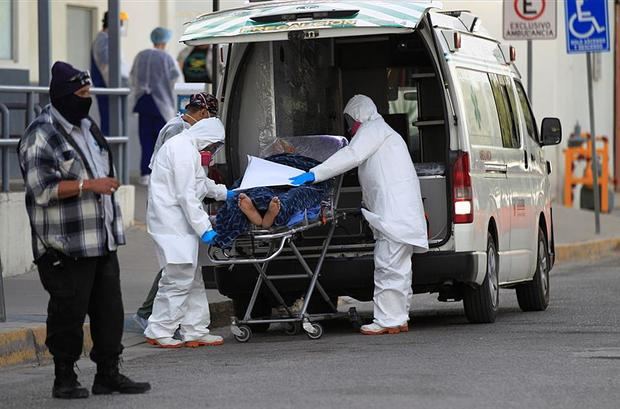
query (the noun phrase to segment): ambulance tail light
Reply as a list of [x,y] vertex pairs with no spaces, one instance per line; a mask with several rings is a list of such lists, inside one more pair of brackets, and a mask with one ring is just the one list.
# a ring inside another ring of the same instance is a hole
[[472,192],[471,179],[469,170],[469,154],[466,152],[458,152],[457,157],[452,167],[453,197],[453,207],[454,223],[461,224],[473,222],[473,209]]

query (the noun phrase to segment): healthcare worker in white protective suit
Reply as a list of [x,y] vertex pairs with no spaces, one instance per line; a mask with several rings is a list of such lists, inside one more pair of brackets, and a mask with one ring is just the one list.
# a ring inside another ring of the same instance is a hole
[[[149,188],[147,212],[147,229],[156,244],[156,254],[163,272],[147,328],[144,333],[150,344],[163,347],[219,345],[224,342],[220,336],[209,335],[210,313],[202,276],[198,262],[198,253],[200,240],[210,245],[216,236],[207,214],[202,206],[202,198],[207,197],[225,201],[228,193],[226,186],[217,184],[207,177],[201,163],[200,151],[213,143],[224,142],[225,129],[218,118],[203,119],[164,144],[155,157]],[[173,339],[174,332],[180,325],[181,340]]]
[[409,310],[412,294],[412,256],[414,252],[425,252],[428,248],[427,230],[419,183],[408,149],[401,136],[386,124],[371,99],[362,95],[355,95],[346,106],[344,112],[352,139],[349,145],[337,152],[321,164],[290,181],[295,185],[323,181],[357,167],[364,202],[363,215],[373,229],[376,242],[374,252],[375,273],[374,310],[374,320],[372,324],[362,326],[361,333],[366,335],[391,334],[408,331]]

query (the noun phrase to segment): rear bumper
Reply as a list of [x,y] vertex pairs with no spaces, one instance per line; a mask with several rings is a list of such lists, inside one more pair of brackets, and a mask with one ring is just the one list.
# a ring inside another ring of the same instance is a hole
[[[480,278],[480,270],[485,267],[484,253],[474,252],[430,252],[413,256],[413,289],[415,293],[434,292],[447,282],[458,283],[480,283],[485,273]],[[373,274],[374,266],[372,255],[354,258],[337,257],[325,259],[320,280],[327,292],[333,295],[349,295],[362,300],[372,299],[374,284]],[[219,267],[204,267],[207,288],[216,288],[223,294],[230,297],[251,292],[256,281],[257,273],[253,265],[236,265],[232,269]],[[275,260],[269,264],[268,274],[303,274],[303,269],[297,260]],[[277,288],[284,293],[302,293],[307,287],[307,280],[299,280],[285,280],[277,281]],[[313,269],[315,259],[308,263]]]

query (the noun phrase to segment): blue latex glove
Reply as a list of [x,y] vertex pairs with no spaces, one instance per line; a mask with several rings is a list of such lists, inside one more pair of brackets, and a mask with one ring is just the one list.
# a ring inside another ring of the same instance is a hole
[[204,243],[209,245],[213,244],[215,237],[216,239],[217,233],[213,230],[206,230],[201,237],[201,239]]
[[292,185],[296,186],[300,186],[304,184],[309,184],[315,181],[315,177],[314,173],[310,172],[305,172],[305,173],[289,179]]
[[237,192],[230,190],[228,190],[227,193],[227,200],[233,198],[236,194]]

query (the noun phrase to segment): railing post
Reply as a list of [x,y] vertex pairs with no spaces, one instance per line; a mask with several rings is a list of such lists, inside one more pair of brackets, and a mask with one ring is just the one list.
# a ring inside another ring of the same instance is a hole
[[6,322],[6,317],[5,298],[4,294],[3,277],[3,267],[2,263],[1,254],[0,255],[0,322]]
[[26,95],[26,101],[27,105],[26,112],[26,127],[30,125],[34,119],[34,112],[35,108],[34,97],[34,93],[29,91]]
[[[10,170],[9,163],[9,156],[8,147],[0,148],[1,152],[2,162],[2,192],[9,192],[9,174]],[[6,105],[0,102],[0,112],[2,119],[2,133],[1,137],[4,139],[10,137],[10,122],[9,111]]]
[[[38,51],[39,85],[45,87],[49,86],[50,80],[51,58],[51,42],[50,19],[50,0],[38,0],[38,5],[37,9],[38,13]],[[42,99],[47,100],[46,96]]]
[[[120,59],[120,0],[108,0],[108,24],[109,46],[109,77],[108,86],[111,88],[119,88],[121,84]],[[109,129],[110,135],[117,136],[121,134],[122,127],[121,122],[122,117],[121,106],[121,98],[119,94],[109,95]]]

